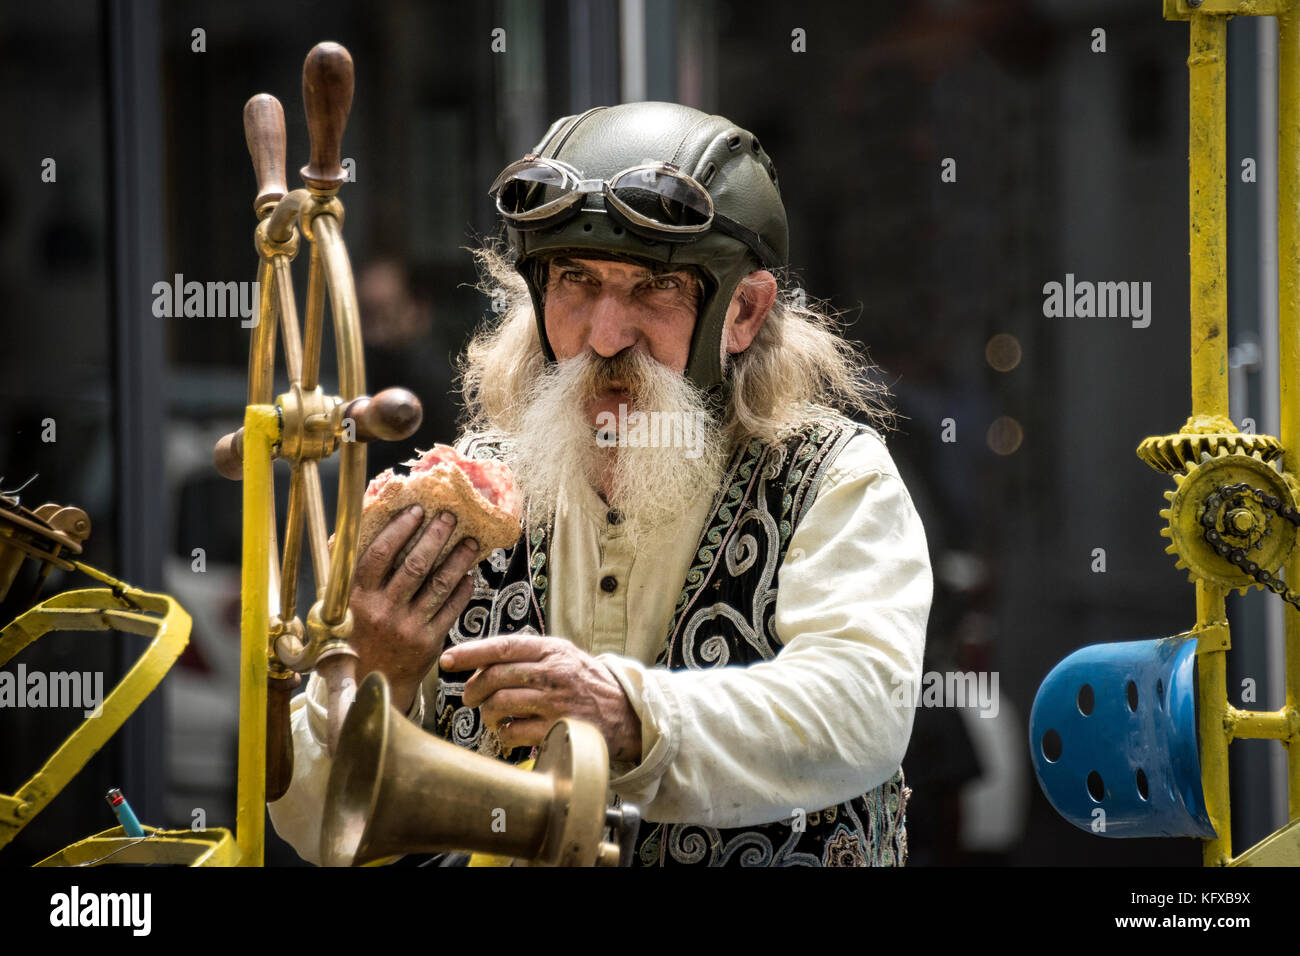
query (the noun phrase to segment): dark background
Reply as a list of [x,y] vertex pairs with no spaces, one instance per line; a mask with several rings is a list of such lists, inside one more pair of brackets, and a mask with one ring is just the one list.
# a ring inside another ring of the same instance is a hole
[[[908,822],[914,864],[1199,864],[1195,840],[1105,840],[1073,829],[1046,804],[1027,762],[1026,720],[1039,682],[1059,659],[1087,643],[1172,635],[1194,624],[1193,590],[1157,535],[1167,482],[1133,455],[1142,436],[1176,431],[1188,414],[1186,24],[1162,21],[1159,3],[1039,0],[778,3],[765,0],[472,2],[42,2],[0,8],[0,110],[8,140],[0,158],[0,487],[37,475],[23,502],[77,503],[95,522],[86,559],[136,584],[173,592],[196,618],[191,648],[151,701],[2,857],[19,866],[113,823],[101,793],[119,784],[147,823],[232,825],[238,646],[239,488],[210,469],[210,444],[242,419],[249,335],[236,319],[154,318],[151,288],[156,281],[253,279],[253,182],[242,131],[242,103],[255,92],[274,92],[286,107],[291,189],[307,152],[299,73],[307,49],[324,38],[344,43],[356,61],[357,89],[343,149],[357,173],[341,194],[366,329],[369,389],[401,384],[420,394],[427,413],[414,447],[454,437],[450,361],[487,313],[466,248],[496,229],[487,185],[559,116],[622,100],[666,98],[725,115],[756,133],[776,162],[791,224],[792,262],[799,285],[843,310],[850,334],[868,345],[905,418],[889,443],[924,520],[937,580],[926,667],[1000,672],[1000,720],[922,709],[905,769],[915,795]],[[1255,104],[1260,21],[1230,22],[1230,283],[1235,415],[1270,421],[1249,347],[1261,343],[1259,186],[1233,175],[1243,156],[1263,157]],[[1070,274],[1093,281],[1151,281],[1152,325],[1134,330],[1127,320],[1044,318],[1042,285]],[[1285,819],[1266,743],[1233,745],[1234,845],[1239,852]],[[69,715],[0,712],[0,791],[13,792],[75,723]],[[56,635],[22,655],[30,669],[105,669],[111,682],[143,646],[137,638]],[[1261,709],[1280,707],[1266,676],[1267,607],[1258,593],[1229,600],[1236,631],[1228,686],[1254,675]],[[995,335],[1015,336],[1023,358],[1007,372],[992,368],[985,347]],[[644,47],[645,75],[624,77],[623,35]],[[406,447],[372,451],[371,472],[406,456]],[[268,862],[296,861],[268,827]],[[957,182],[940,182],[940,162],[957,159]],[[57,182],[40,181],[43,158],[57,160]],[[57,442],[40,441],[43,419],[57,420]],[[506,29],[506,52],[490,51],[494,28]],[[207,572],[192,573],[193,548],[205,549]],[[941,442],[941,421],[954,419],[958,440]],[[1106,573],[1092,572],[1094,548],[1106,549]],[[806,30],[806,52],[792,52],[793,29]],[[1106,30],[1106,52],[1092,52],[1094,29]],[[84,583],[57,574],[47,592]]]

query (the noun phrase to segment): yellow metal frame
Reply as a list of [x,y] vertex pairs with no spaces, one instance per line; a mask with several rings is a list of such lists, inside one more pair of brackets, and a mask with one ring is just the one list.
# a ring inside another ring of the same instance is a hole
[[[75,568],[110,587],[66,591],[47,599],[16,618],[0,632],[0,667],[49,632],[82,631],[121,631],[152,637],[149,646],[100,704],[98,715],[86,718],[43,765],[15,794],[0,794],[0,849],[6,845],[54,799],[157,687],[187,645],[192,622],[190,616],[171,596],[139,590],[87,565],[75,563]],[[240,847],[227,829],[167,830],[144,826],[145,837],[130,837],[118,826],[73,843],[36,864],[41,867],[142,863],[181,864],[194,867],[231,866],[251,858],[255,848],[257,862],[261,863],[261,816],[255,833],[250,832],[248,850]],[[265,687],[265,662],[260,687]],[[261,697],[264,710],[266,697],[264,688]]]
[[[1189,200],[1192,416],[1183,432],[1237,431],[1228,418],[1226,247],[1226,20],[1231,15],[1277,16],[1279,37],[1278,188],[1279,317],[1282,469],[1291,481],[1300,467],[1300,283],[1300,42],[1296,0],[1206,0],[1194,7],[1184,0],[1162,0],[1166,19],[1189,21]],[[1218,837],[1204,841],[1204,865],[1300,865],[1300,678],[1300,611],[1287,604],[1285,612],[1285,706],[1274,712],[1243,711],[1232,706],[1227,700],[1226,659],[1231,644],[1225,604],[1226,588],[1205,580],[1196,580],[1199,691],[1198,712],[1202,782],[1208,812]],[[1234,858],[1232,853],[1227,746],[1233,739],[1279,739],[1288,750],[1288,825]],[[1294,587],[1300,580],[1300,548],[1296,548],[1285,564],[1286,579]]]
[[113,586],[109,587],[67,591],[43,601],[15,619],[0,632],[0,665],[4,664],[35,641],[51,631],[122,631],[153,637],[143,654],[100,704],[100,716],[86,718],[45,763],[15,794],[0,794],[0,849],[9,843],[73,778],[157,686],[188,643],[191,618],[171,596],[138,590],[78,562],[76,568]]
[[197,831],[185,830],[165,830],[143,825],[145,837],[130,837],[119,827],[109,829],[71,845],[37,863],[36,867],[87,866],[106,864],[149,864],[182,865],[193,867],[222,867],[238,865],[239,850],[229,831],[222,828],[211,828]]

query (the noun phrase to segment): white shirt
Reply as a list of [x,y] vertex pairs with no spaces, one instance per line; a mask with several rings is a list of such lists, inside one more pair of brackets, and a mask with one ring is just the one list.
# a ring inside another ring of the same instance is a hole
[[[784,645],[775,659],[741,667],[670,671],[651,666],[661,650],[711,502],[705,500],[666,528],[635,558],[596,492],[580,481],[559,502],[551,544],[547,632],[567,638],[605,663],[621,684],[642,723],[642,761],[611,766],[610,790],[640,807],[645,820],[727,827],[746,826],[789,819],[796,807],[813,812],[861,795],[890,778],[901,764],[911,732],[933,584],[924,531],[914,505],[881,438],[869,431],[850,440],[827,470],[811,506],[794,531],[780,573],[773,627]],[[275,830],[307,860],[317,862],[321,810],[330,762],[324,751],[324,687],[315,674],[290,706],[296,769],[288,793],[268,807]],[[614,592],[604,592],[598,582],[609,574],[619,582]],[[437,680],[436,667],[423,684],[430,699]],[[423,702],[419,694],[411,718],[422,718]]]

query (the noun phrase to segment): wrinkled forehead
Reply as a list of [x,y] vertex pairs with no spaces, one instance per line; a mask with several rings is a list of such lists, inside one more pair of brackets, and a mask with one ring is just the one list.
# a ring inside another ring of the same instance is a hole
[[623,264],[634,267],[643,275],[687,274],[698,282],[703,280],[699,270],[692,266],[684,265],[670,265],[632,256],[584,250],[575,250],[566,252],[562,251],[545,259],[547,269],[584,268],[599,272],[599,265],[606,262]]

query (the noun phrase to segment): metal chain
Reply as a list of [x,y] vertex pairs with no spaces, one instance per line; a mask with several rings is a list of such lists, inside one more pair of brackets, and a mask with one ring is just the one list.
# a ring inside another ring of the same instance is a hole
[[1206,498],[1205,510],[1200,519],[1205,529],[1205,539],[1217,553],[1292,606],[1300,610],[1300,593],[1287,587],[1283,581],[1247,557],[1245,549],[1234,547],[1223,539],[1215,526],[1215,516],[1224,498],[1249,491],[1264,506],[1295,525],[1300,526],[1300,511],[1282,503],[1280,498],[1261,489],[1251,487],[1246,481],[1234,484],[1221,486]]

